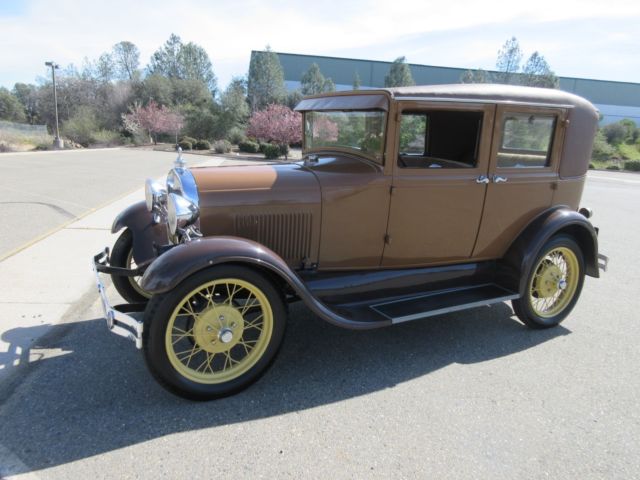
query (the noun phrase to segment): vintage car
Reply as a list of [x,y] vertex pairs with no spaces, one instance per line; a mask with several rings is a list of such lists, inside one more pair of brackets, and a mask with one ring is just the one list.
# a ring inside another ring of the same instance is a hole
[[[598,252],[597,230],[590,222],[591,210],[579,207],[598,119],[597,110],[585,99],[557,90],[498,85],[439,85],[331,93],[303,99],[295,109],[303,113],[303,159],[297,162],[240,166],[187,168],[180,155],[163,186],[147,181],[146,200],[127,208],[113,222],[112,233],[122,232],[113,246],[93,258],[108,329],[136,341],[153,376],[170,391],[192,399],[211,399],[236,392],[254,382],[274,360],[284,334],[288,303],[301,300],[317,316],[337,326],[353,329],[370,329],[510,300],[517,317],[530,328],[547,328],[559,324],[577,303],[585,276],[597,277],[608,260]],[[109,273],[118,292],[131,303],[112,308],[98,272]]]

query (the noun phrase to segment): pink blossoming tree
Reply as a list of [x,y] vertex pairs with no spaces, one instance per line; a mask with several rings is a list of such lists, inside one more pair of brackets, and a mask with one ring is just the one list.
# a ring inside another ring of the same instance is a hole
[[256,139],[288,146],[293,143],[300,143],[302,140],[302,115],[283,105],[271,104],[266,109],[254,112],[249,121],[249,126],[247,130],[248,135],[256,138]]
[[148,136],[150,142],[157,143],[157,135],[160,133],[171,133],[176,135],[176,144],[179,131],[184,127],[184,117],[179,113],[171,110],[164,106],[160,106],[153,99],[145,106],[137,104],[130,108],[130,113],[122,115],[124,127],[133,133],[139,133],[142,129]]

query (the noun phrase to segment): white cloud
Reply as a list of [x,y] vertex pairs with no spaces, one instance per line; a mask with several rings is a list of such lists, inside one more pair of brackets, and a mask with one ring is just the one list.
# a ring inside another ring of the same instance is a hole
[[[358,0],[353,2],[325,1],[312,4],[293,0],[260,1],[256,0],[218,1],[185,0],[158,4],[153,0],[96,2],[73,0],[30,0],[23,14],[0,16],[0,50],[2,58],[0,84],[10,86],[17,81],[32,82],[37,75],[46,75],[44,60],[53,59],[62,64],[81,64],[84,56],[95,58],[122,39],[132,41],[140,48],[143,64],[173,31],[185,40],[199,43],[208,51],[221,84],[225,85],[233,75],[246,74],[251,49],[261,49],[268,43],[277,51],[391,60],[405,54],[410,62],[454,66],[491,68],[498,48],[511,35],[517,36],[526,50],[540,50],[560,75],[585,75],[631,81],[640,81],[637,53],[640,49],[637,27],[640,19],[640,1],[540,0],[533,2],[459,0],[454,2]],[[584,24],[593,25],[593,31],[582,28]],[[596,29],[599,22],[608,29]]]

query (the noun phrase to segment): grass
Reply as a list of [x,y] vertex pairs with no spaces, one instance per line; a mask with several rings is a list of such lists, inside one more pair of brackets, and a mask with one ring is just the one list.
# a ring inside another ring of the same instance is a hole
[[49,148],[53,143],[53,137],[47,134],[17,132],[11,131],[0,131],[0,145],[2,145],[2,150],[7,151],[28,151],[37,148]]
[[632,145],[624,143],[618,145],[617,148],[620,153],[622,157],[628,160],[640,160],[640,150],[636,144]]

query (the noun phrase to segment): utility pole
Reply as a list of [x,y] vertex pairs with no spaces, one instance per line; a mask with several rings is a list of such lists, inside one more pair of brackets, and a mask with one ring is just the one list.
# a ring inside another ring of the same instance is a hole
[[57,104],[57,94],[56,81],[55,70],[59,69],[59,65],[52,61],[48,61],[44,64],[51,68],[52,73],[52,77],[54,96],[55,120],[55,130],[54,147],[58,149],[64,148],[64,144],[62,140],[59,135],[58,105]]

